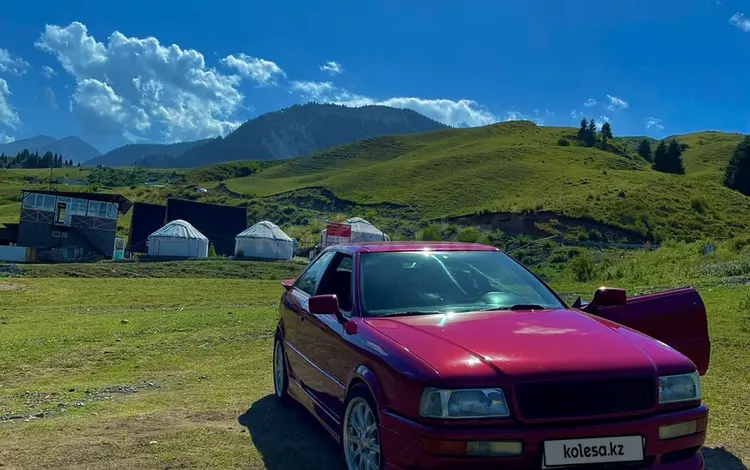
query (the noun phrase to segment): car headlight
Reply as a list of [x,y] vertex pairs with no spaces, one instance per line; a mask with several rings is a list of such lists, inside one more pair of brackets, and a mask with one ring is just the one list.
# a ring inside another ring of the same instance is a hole
[[702,389],[700,377],[698,371],[693,373],[658,377],[658,382],[659,400],[659,404],[664,404],[700,400],[702,397]]
[[509,408],[502,389],[449,389],[427,388],[423,394],[420,405],[419,413],[421,417],[442,419],[501,418],[509,416]]

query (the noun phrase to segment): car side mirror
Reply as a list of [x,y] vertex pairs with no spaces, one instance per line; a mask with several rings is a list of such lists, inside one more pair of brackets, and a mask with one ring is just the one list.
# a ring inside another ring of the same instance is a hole
[[627,300],[627,295],[626,290],[622,289],[605,287],[601,287],[595,291],[592,301],[585,307],[585,310],[591,312],[595,311],[600,307],[604,307],[622,305],[626,304]]
[[343,314],[340,309],[337,296],[332,294],[325,295],[320,295],[309,297],[308,308],[310,313],[315,315],[322,314],[334,314],[339,322],[342,324],[348,323],[348,319]]
[[282,281],[282,285],[286,291],[290,291],[293,287],[295,279],[287,279]]

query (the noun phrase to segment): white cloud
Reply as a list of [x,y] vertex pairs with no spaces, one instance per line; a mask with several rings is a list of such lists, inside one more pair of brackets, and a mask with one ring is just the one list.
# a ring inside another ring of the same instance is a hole
[[662,120],[654,117],[645,117],[644,120],[644,124],[647,129],[652,129],[657,132],[661,132],[664,128]]
[[319,66],[320,70],[327,72],[332,75],[336,75],[342,73],[343,69],[340,63],[333,61],[327,61],[326,64]]
[[330,82],[316,82],[304,81],[292,83],[292,90],[300,92],[303,97],[317,101],[332,103],[355,107],[370,105],[380,105],[413,110],[440,122],[457,127],[468,127],[488,125],[503,120],[513,120],[521,117],[520,113],[510,112],[503,119],[480,107],[475,101],[464,99],[456,101],[447,99],[427,99],[415,97],[393,97],[385,99],[377,99],[353,93],[345,89],[336,87]]
[[596,105],[597,103],[596,99],[590,98],[584,103],[585,108],[586,107],[592,107]]
[[611,111],[615,111],[624,109],[628,108],[629,104],[624,100],[615,96],[607,95],[610,104],[606,106],[606,110],[607,109]]
[[729,19],[729,23],[734,26],[746,32],[750,32],[750,19],[744,16],[744,14],[737,12]]
[[42,67],[42,72],[45,77],[50,78],[55,75],[57,75],[57,72],[51,67],[46,65]]
[[220,60],[227,67],[235,69],[241,76],[252,79],[262,86],[269,85],[277,85],[277,78],[285,78],[286,74],[276,63],[263,59],[249,56],[245,54],[230,55]]
[[14,137],[7,135],[4,133],[0,132],[0,143],[8,143],[12,142],[16,140]]
[[0,124],[12,129],[16,129],[21,122],[19,117],[15,110],[8,102],[8,98],[11,94],[7,83],[4,79],[0,79]]
[[236,75],[226,75],[206,65],[203,54],[193,49],[182,49],[179,45],[164,46],[154,37],[138,38],[125,36],[116,30],[110,35],[106,44],[92,37],[84,24],[74,22],[66,26],[47,25],[35,45],[40,49],[55,56],[64,70],[76,79],[76,88],[70,99],[70,108],[75,110],[91,130],[114,132],[135,140],[148,135],[151,140],[170,141],[193,139],[221,134],[233,129],[240,123],[231,120],[244,98],[238,88],[242,78]]
[[11,55],[8,50],[0,48],[0,73],[7,73],[15,75],[24,75],[30,66],[30,64],[22,59]]
[[291,85],[291,90],[299,92],[304,96],[309,98],[320,99],[337,89],[332,82],[299,81],[293,81]]

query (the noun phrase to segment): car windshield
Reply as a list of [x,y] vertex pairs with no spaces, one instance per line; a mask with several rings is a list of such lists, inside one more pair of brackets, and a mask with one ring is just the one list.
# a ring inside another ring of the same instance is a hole
[[513,309],[552,309],[565,307],[555,294],[526,269],[502,252],[494,251],[420,251],[410,252],[366,253],[361,255],[361,301],[364,316],[417,315],[421,314]]

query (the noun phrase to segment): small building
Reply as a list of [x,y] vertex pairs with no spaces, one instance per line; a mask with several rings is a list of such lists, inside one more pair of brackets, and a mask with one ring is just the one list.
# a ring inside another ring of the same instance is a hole
[[115,247],[117,224],[119,216],[127,213],[133,203],[122,195],[114,194],[41,190],[23,190],[21,214],[17,234],[17,246],[36,248],[36,261],[76,261],[91,260],[99,256],[112,259]]
[[175,220],[156,231],[149,236],[147,242],[149,256],[176,258],[197,259],[204,259],[208,258],[209,246],[209,239],[189,223],[183,220]]
[[269,221],[262,221],[243,231],[235,237],[235,256],[239,258],[281,259],[288,260],[294,257],[296,245],[295,240],[290,237],[285,233],[276,225]]

